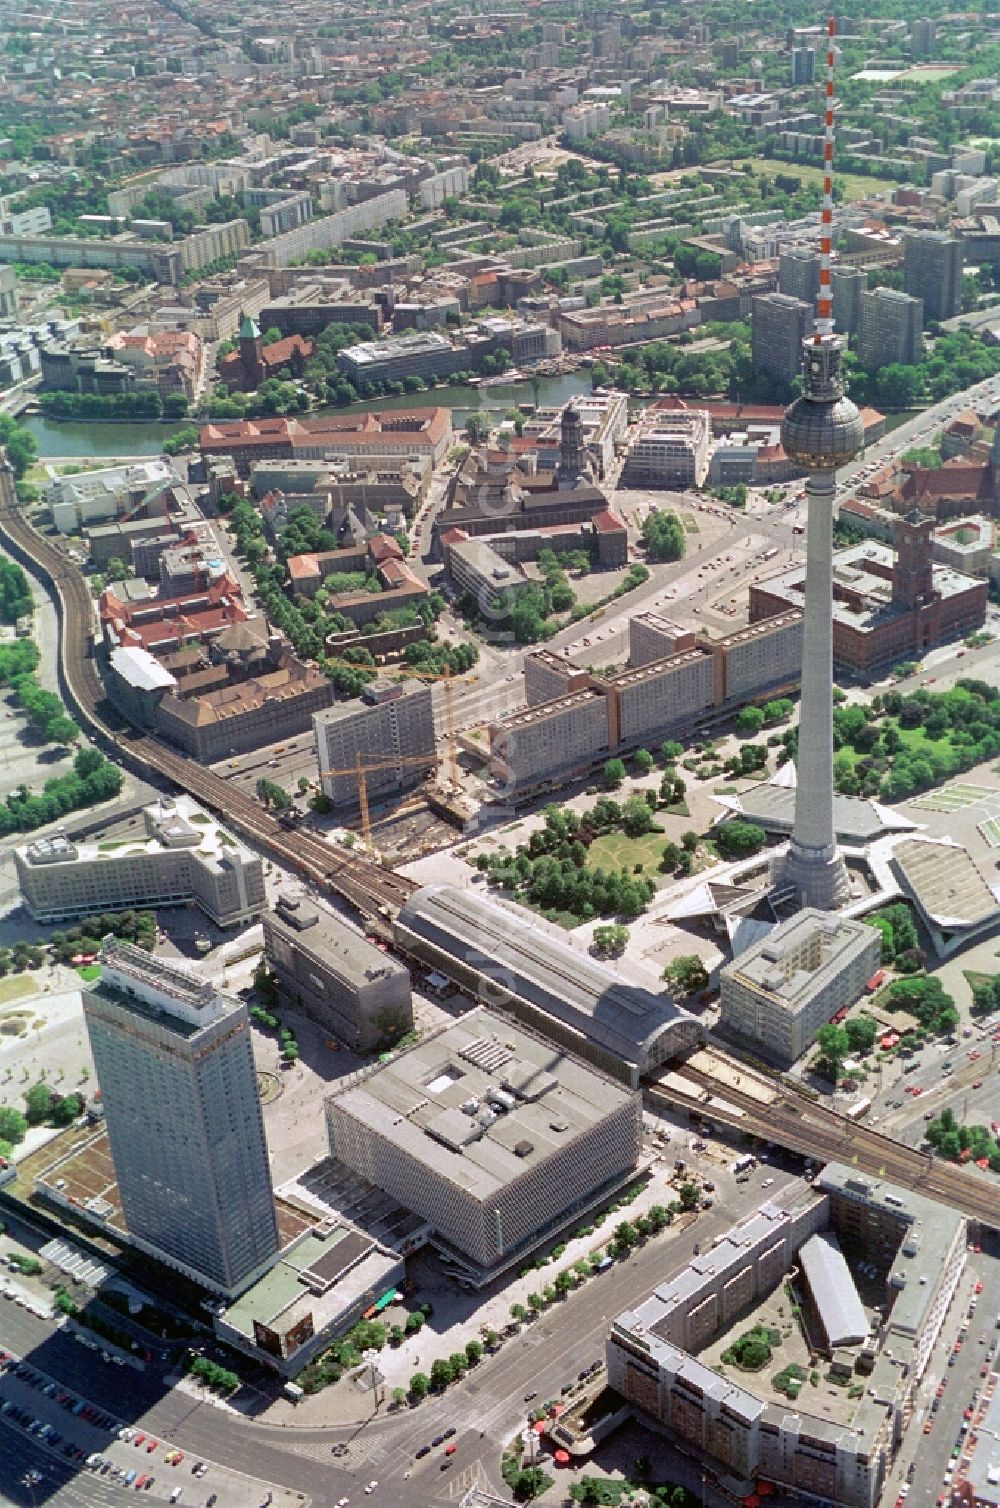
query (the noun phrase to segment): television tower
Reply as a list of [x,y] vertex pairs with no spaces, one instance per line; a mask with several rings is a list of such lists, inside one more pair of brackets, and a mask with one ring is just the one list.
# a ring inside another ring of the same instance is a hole
[[833,660],[832,523],[837,470],[857,455],[863,446],[863,426],[858,409],[845,395],[840,363],[845,341],[834,333],[831,296],[832,202],[832,170],[835,114],[834,81],[835,20],[828,23],[824,141],[824,176],[820,242],[821,266],[813,333],[804,340],[804,392],[785,412],[780,436],[788,458],[808,472],[803,656],[794,825],[788,851],[775,862],[774,883],[794,889],[801,905],[828,911],[848,900],[850,889],[845,863],[836,846],[833,816]]

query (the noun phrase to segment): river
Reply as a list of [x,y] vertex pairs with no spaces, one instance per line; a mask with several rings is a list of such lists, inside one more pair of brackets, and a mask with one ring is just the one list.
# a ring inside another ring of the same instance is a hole
[[[36,438],[40,457],[130,457],[159,454],[163,439],[176,431],[180,423],[90,423],[79,421],[58,422],[34,415],[22,421]],[[510,407],[533,401],[532,383],[523,381],[483,388],[457,385],[438,388],[422,393],[359,402],[344,409],[318,409],[316,414],[352,412],[373,409],[409,408],[436,404],[451,407],[455,429],[461,429],[469,412],[481,408],[501,412]],[[591,378],[589,368],[537,380],[539,405],[557,407],[576,394],[591,392]],[[886,427],[888,433],[913,416],[913,411],[888,415]]]
[[[29,416],[22,421],[36,438],[40,457],[81,457],[90,456],[125,457],[159,454],[163,440],[184,423],[111,423],[72,421],[55,421],[41,416]],[[363,401],[344,409],[320,409],[317,413],[341,413],[375,408],[386,409],[434,405],[448,406],[452,409],[455,428],[461,428],[468,413],[478,407],[502,411],[521,402],[533,402],[532,386],[529,381],[480,388],[458,385],[438,388],[423,393]],[[544,406],[558,406],[575,394],[591,390],[590,370],[582,369],[576,372],[538,379],[538,403]]]

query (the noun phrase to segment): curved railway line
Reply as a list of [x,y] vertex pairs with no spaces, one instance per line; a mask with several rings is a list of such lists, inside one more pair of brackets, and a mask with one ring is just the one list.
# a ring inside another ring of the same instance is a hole
[[[692,1084],[691,1099],[698,1102],[701,1113],[725,1120],[725,1115],[703,1098],[706,1091],[743,1112],[743,1126],[753,1117],[752,1133],[825,1161],[836,1161],[925,1194],[987,1226],[1000,1226],[1000,1201],[995,1183],[973,1170],[961,1168],[905,1144],[861,1122],[855,1122],[796,1091],[780,1079],[772,1080],[714,1050],[703,1050],[705,1061],[683,1063],[672,1074]],[[655,1098],[678,1099],[676,1089],[660,1085],[651,1091]],[[712,1057],[718,1060],[718,1069],[710,1067]]]
[[338,853],[317,834],[286,829],[252,797],[211,770],[143,732],[124,735],[107,720],[107,698],[91,649],[94,615],[89,586],[81,572],[24,518],[17,500],[12,473],[5,460],[0,465],[0,536],[12,554],[44,580],[54,597],[61,625],[60,678],[66,700],[96,742],[143,779],[155,772],[224,818],[237,832],[321,888],[327,889],[352,904],[376,932],[389,935],[389,921],[415,888],[409,880],[358,856]]

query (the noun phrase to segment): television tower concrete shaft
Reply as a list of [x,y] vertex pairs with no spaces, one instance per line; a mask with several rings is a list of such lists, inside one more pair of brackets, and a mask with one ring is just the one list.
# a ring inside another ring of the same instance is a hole
[[834,334],[830,289],[830,258],[832,235],[832,163],[834,120],[834,22],[830,20],[827,62],[820,284],[813,332],[804,343],[804,393],[785,411],[781,440],[788,458],[808,472],[803,658],[794,825],[789,850],[776,864],[775,883],[793,888],[803,906],[832,910],[849,897],[849,882],[843,858],[837,851],[833,815],[833,652],[832,525],[837,470],[856,456],[863,445],[863,426],[857,407],[845,396],[841,370],[843,340]]

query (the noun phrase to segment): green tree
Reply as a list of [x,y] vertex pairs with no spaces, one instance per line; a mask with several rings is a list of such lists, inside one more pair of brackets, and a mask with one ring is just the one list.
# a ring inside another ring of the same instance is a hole
[[763,711],[765,723],[770,726],[788,719],[794,710],[794,704],[789,698],[781,698],[766,702]]
[[619,956],[624,950],[628,942],[629,932],[626,926],[619,924],[604,924],[593,927],[593,944],[596,952],[604,956]]
[[610,789],[618,789],[626,778],[626,772],[624,762],[619,758],[610,758],[605,763],[603,772],[605,781]]
[[26,1117],[29,1125],[38,1125],[44,1123],[52,1113],[53,1105],[53,1093],[47,1084],[37,1083],[27,1090],[24,1096],[26,1107]]
[[28,1128],[28,1121],[24,1115],[14,1107],[0,1106],[0,1139],[14,1146],[23,1140]]
[[760,707],[747,705],[740,709],[736,719],[739,732],[745,736],[754,736],[760,732],[765,722],[765,713]]
[[701,959],[696,954],[684,954],[674,959],[665,966],[661,975],[662,980],[681,993],[688,995],[700,992],[709,987],[709,975]]
[[653,756],[648,749],[641,748],[635,752],[633,759],[637,769],[644,774],[648,773],[653,768],[654,762]]
[[473,1366],[477,1364],[481,1361],[484,1349],[482,1343],[478,1340],[473,1338],[467,1341],[465,1345],[465,1353],[466,1361],[468,1366]]
[[732,860],[749,857],[758,852],[766,844],[766,832],[756,824],[739,819],[722,823],[715,831],[714,835],[717,848],[724,858]]
[[59,1126],[69,1125],[81,1115],[83,1110],[83,1099],[79,1094],[71,1093],[56,1100],[52,1108],[52,1118],[55,1124]]
[[688,1181],[680,1186],[679,1198],[682,1209],[689,1211],[697,1208],[701,1200],[701,1194],[698,1186]]
[[846,1029],[828,1022],[818,1029],[815,1040],[821,1052],[828,1076],[832,1082],[836,1083],[840,1075],[841,1064],[850,1051],[850,1040]]
[[430,1387],[430,1382],[425,1373],[417,1371],[411,1377],[409,1387],[410,1394],[417,1400],[423,1399],[429,1391]]
[[677,515],[672,512],[651,511],[643,521],[640,531],[641,538],[650,559],[656,561],[670,561],[682,558],[686,547],[686,537],[684,527]]
[[849,1049],[852,1053],[863,1053],[871,1051],[875,1040],[877,1029],[876,1022],[867,1016],[849,1018],[843,1025],[848,1039]]
[[622,814],[622,825],[626,834],[631,837],[639,837],[650,831],[654,826],[651,808],[642,795],[634,795],[625,802]]
[[467,435],[472,444],[477,444],[486,439],[490,431],[490,422],[488,416],[477,410],[473,410],[467,415],[464,427]]
[[453,1380],[454,1374],[451,1362],[444,1358],[437,1358],[432,1364],[430,1376],[431,1385],[437,1388],[444,1388]]

